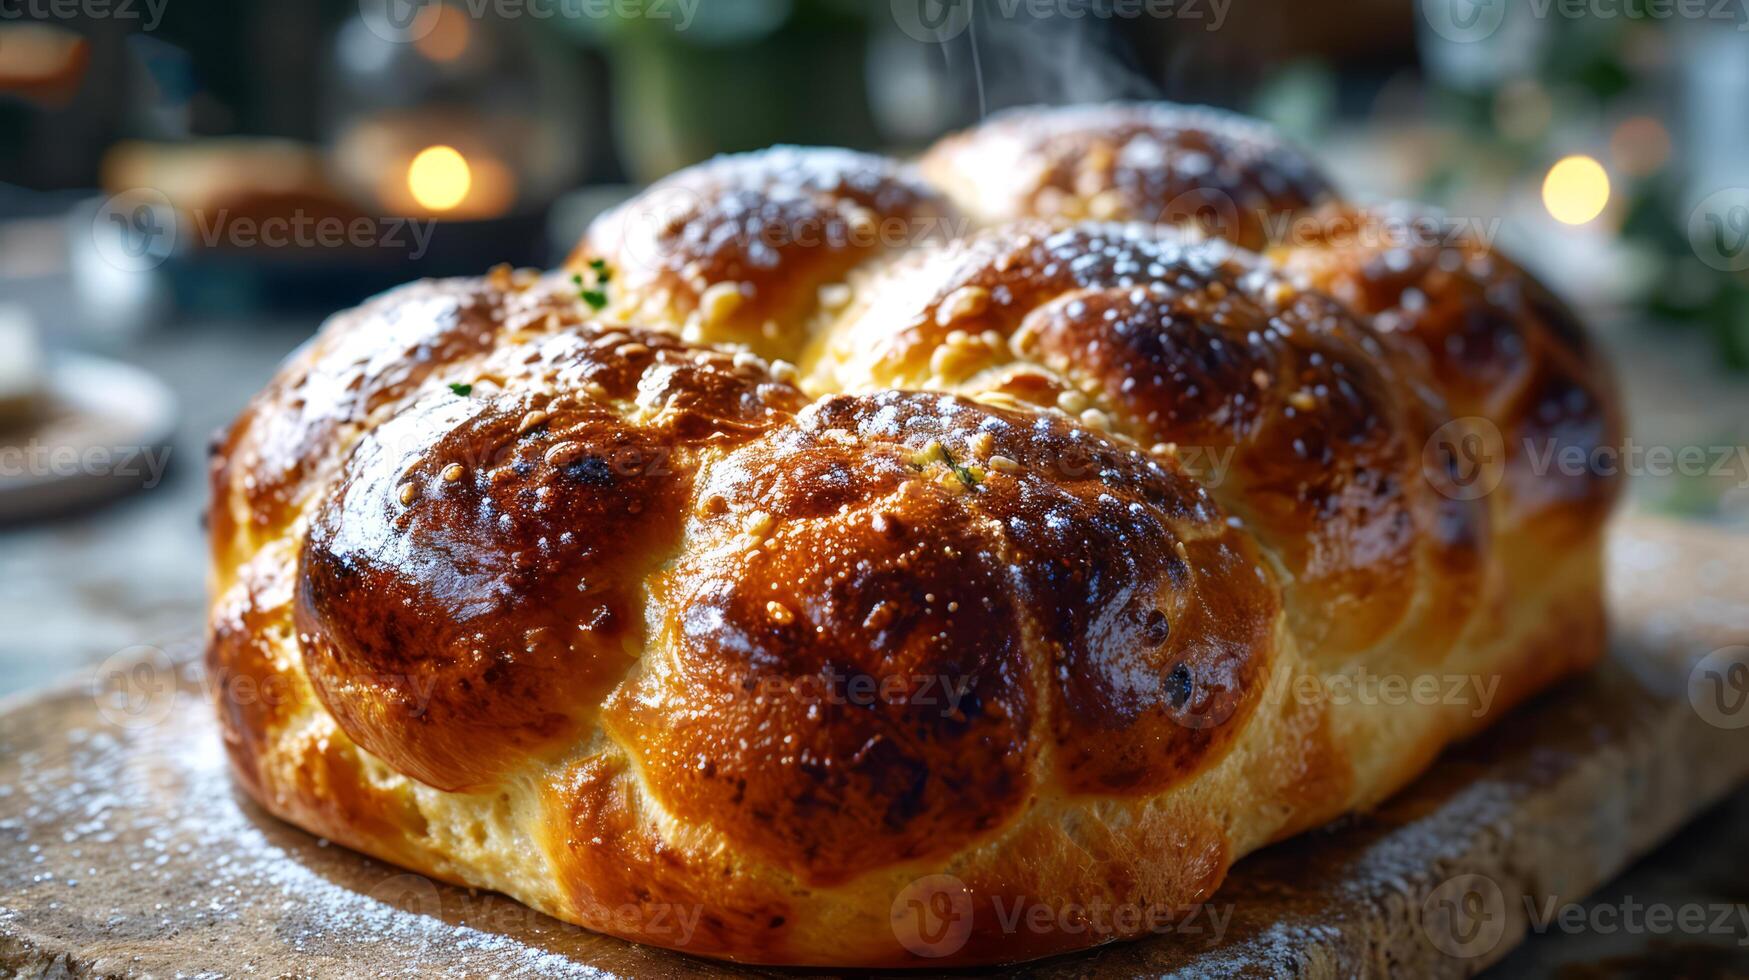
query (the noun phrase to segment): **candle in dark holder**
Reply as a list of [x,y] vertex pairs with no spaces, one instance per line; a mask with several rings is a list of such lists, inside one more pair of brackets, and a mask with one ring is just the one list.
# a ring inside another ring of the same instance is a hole
[[461,6],[428,2],[412,16],[397,21],[365,10],[344,24],[336,37],[333,70],[324,108],[331,169],[338,183],[378,213],[436,222],[422,271],[444,274],[477,270],[482,264],[507,260],[520,265],[544,261],[542,231],[545,208],[578,177],[581,137],[577,88],[565,60],[534,24],[473,15]]

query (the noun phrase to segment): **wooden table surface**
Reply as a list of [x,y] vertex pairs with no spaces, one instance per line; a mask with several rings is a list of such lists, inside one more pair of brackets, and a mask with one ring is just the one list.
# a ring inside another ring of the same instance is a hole
[[[1441,760],[1426,777],[1378,811],[1250,856],[1188,930],[1026,966],[1032,977],[1468,975],[1500,960],[1507,975],[1749,977],[1743,796],[1707,818],[1713,837],[1687,835],[1659,860],[1587,901],[1583,899],[1749,778],[1749,705],[1709,697],[1705,667],[1734,678],[1716,652],[1749,638],[1749,561],[1742,539],[1695,526],[1636,520],[1620,525],[1611,551],[1617,633],[1612,661],[1594,675],[1551,692]],[[521,976],[660,977],[762,975],[594,935],[533,913],[507,898],[440,885],[323,843],[264,815],[233,791],[188,645],[142,661],[122,658],[69,688],[13,704],[0,717],[0,975]],[[1521,953],[1507,956],[1530,933],[1542,935]]]

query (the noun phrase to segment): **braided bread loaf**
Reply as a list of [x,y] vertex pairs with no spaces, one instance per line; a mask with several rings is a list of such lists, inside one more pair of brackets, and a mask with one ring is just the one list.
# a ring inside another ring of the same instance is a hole
[[444,880],[499,890],[563,919],[626,938],[747,962],[829,965],[967,964],[1026,959],[1140,933],[1210,896],[1239,856],[1383,798],[1427,766],[1441,748],[1601,652],[1600,534],[1617,485],[1593,472],[1551,471],[1544,447],[1591,451],[1620,439],[1616,401],[1605,371],[1566,307],[1473,235],[1402,244],[1390,232],[1426,215],[1343,204],[1312,165],[1257,126],[1214,113],[1154,105],[1009,113],[937,146],[917,169],[849,151],[780,148],[682,171],[596,224],[562,273],[410,284],[334,318],[251,405],[217,447],[212,471],[214,586],[209,664],[230,755],[243,786],[270,811],[315,833]]

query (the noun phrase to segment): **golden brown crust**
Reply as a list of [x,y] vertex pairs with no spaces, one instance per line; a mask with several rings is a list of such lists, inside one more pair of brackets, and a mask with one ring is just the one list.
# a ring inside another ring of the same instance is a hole
[[[848,229],[858,209],[908,222],[948,213],[903,167],[847,152],[788,150],[715,162],[662,184],[643,205],[684,188],[682,216],[656,230],[674,254],[642,271],[627,267],[624,211],[598,225],[573,268],[605,256],[607,308],[597,312],[565,275],[414,284],[335,318],[252,404],[217,448],[212,471],[215,597],[209,658],[228,750],[244,788],[272,812],[334,840],[446,880],[501,890],[566,920],[627,938],[750,963],[947,967],[1045,956],[1155,929],[1214,893],[1231,862],[1263,844],[1376,802],[1421,770],[1441,747],[1596,656],[1602,645],[1598,549],[1613,480],[1544,471],[1512,456],[1494,493],[1469,494],[1437,447],[1455,415],[1472,414],[1513,437],[1603,446],[1618,433],[1613,389],[1564,306],[1475,241],[1414,252],[1411,263],[1325,239],[1259,256],[1163,226],[1029,222],[906,249],[795,243],[764,253],[747,233],[770,222]],[[1191,127],[1169,109],[1122,108],[998,120],[935,151],[932,162],[1017,139],[1055,188],[1077,172],[1075,191],[1173,188],[1190,170],[1147,170],[1143,149],[1165,138],[1181,153],[1215,152],[1216,189],[1262,188],[1262,208],[1286,215],[1328,192],[1319,181],[1278,184],[1301,164],[1226,121]],[[1355,696],[1366,676],[1409,684],[1476,678],[1476,698],[1394,701]],[[719,320],[700,317],[710,287],[734,280],[753,288]],[[799,368],[701,337],[797,358]]]
[[359,440],[331,496],[315,506],[302,557],[297,621],[310,677],[324,703],[354,740],[406,774],[439,788],[457,790],[489,784],[529,757],[569,743],[645,646],[642,580],[678,547],[678,519],[697,445],[744,437],[796,407],[800,393],[735,366],[726,354],[699,355],[663,335],[598,329],[552,337],[502,366],[503,386],[462,395],[446,390],[416,401]]
[[1482,502],[1447,498],[1423,474],[1423,447],[1445,412],[1404,353],[1326,295],[1297,289],[1246,253],[1153,226],[1083,225],[1061,230],[1025,224],[995,229],[897,264],[862,288],[872,301],[849,312],[825,334],[814,370],[820,384],[939,388],[995,394],[1049,409],[1064,409],[1199,467],[1205,484],[1287,565],[1289,616],[1309,649],[1345,654],[1377,644],[1419,607],[1429,617],[1427,643],[1465,617],[1485,559],[1487,515]]
[[[613,697],[606,727],[640,764],[658,800],[675,819],[712,823],[732,840],[812,884],[839,881],[872,867],[950,853],[1006,822],[1036,785],[1043,742],[1054,743],[1058,784],[1067,792],[1148,792],[1181,780],[1216,757],[1258,695],[1275,611],[1272,585],[1213,505],[1182,473],[1072,427],[941,396],[893,393],[829,399],[712,465],[699,490],[702,511],[688,527],[689,553],[661,581],[669,656]],[[1042,688],[1030,664],[1051,655],[1059,666]],[[988,468],[992,455],[1014,461],[1005,470]]]
[[1271,252],[1287,272],[1373,318],[1378,331],[1407,338],[1421,354],[1456,415],[1485,419],[1495,428],[1504,459],[1478,461],[1501,472],[1480,474],[1480,479],[1503,479],[1508,503],[1502,516],[1511,526],[1546,535],[1551,545],[1593,526],[1612,506],[1620,485],[1591,465],[1548,465],[1566,454],[1592,462],[1598,449],[1620,444],[1624,431],[1610,373],[1573,312],[1556,296],[1467,227],[1454,224],[1432,211],[1404,205],[1369,208],[1330,205],[1296,226],[1296,236]]
[[959,207],[986,224],[1032,217],[1057,221],[1098,220],[1195,225],[1211,235],[1257,250],[1268,240],[1272,223],[1335,197],[1333,186],[1310,159],[1259,122],[1218,110],[1153,103],[1122,103],[1095,107],[1021,108],[996,114],[976,128],[940,141],[921,162],[926,177],[947,190]]
[[783,356],[800,344],[809,319],[821,304],[821,291],[840,283],[852,267],[882,252],[952,235],[955,223],[946,200],[906,167],[882,157],[834,149],[779,147],[764,151],[720,157],[667,178],[595,223],[567,266],[590,286],[601,278],[590,261],[605,263],[611,315],[642,323],[677,324],[690,340],[742,343],[767,356]]
[[[506,275],[487,279],[422,281],[398,288],[332,318],[320,335],[259,394],[214,449],[212,481],[214,497],[212,540],[216,548],[228,546],[239,536],[258,543],[280,535],[312,490],[326,489],[342,459],[335,447],[346,446],[359,429],[450,367],[491,350],[499,337],[554,315],[577,319],[576,304],[548,291],[506,290]],[[233,514],[240,516],[241,525],[230,525]]]

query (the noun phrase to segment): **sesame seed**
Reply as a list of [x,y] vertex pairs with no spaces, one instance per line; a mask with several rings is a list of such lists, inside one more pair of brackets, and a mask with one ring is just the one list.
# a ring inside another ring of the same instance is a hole
[[1125,203],[1122,194],[1115,190],[1107,189],[1095,194],[1088,203],[1088,211],[1094,218],[1102,220],[1110,220],[1120,217],[1124,209]]
[[445,482],[452,483],[459,481],[465,474],[465,469],[459,464],[452,463],[442,471],[442,478]]
[[518,434],[524,434],[544,424],[548,419],[548,413],[537,410],[528,413],[521,421],[518,427]]
[[852,290],[848,285],[841,283],[834,283],[820,287],[818,295],[820,305],[827,310],[836,310],[848,305],[852,297]]
[[937,309],[935,318],[938,325],[945,327],[959,320],[977,316],[983,313],[988,307],[990,296],[989,290],[976,286],[963,286],[948,295]]
[[706,289],[700,298],[699,309],[706,324],[713,325],[721,323],[741,306],[744,297],[737,282],[719,282]]
[[763,511],[755,511],[749,514],[744,525],[744,530],[756,543],[764,539],[771,529],[775,522],[773,516]]
[[989,459],[990,468],[996,471],[1010,474],[1018,472],[1020,468],[1018,461],[1010,457],[1002,455],[992,455]]
[[767,601],[766,609],[768,616],[779,625],[787,625],[794,621],[794,614],[783,604],[775,600]]
[[851,209],[847,217],[852,231],[865,234],[872,232],[876,227],[878,220],[877,215],[869,208],[859,206]]
[[417,495],[417,488],[412,484],[404,484],[399,495],[400,502],[405,506],[410,506]]

